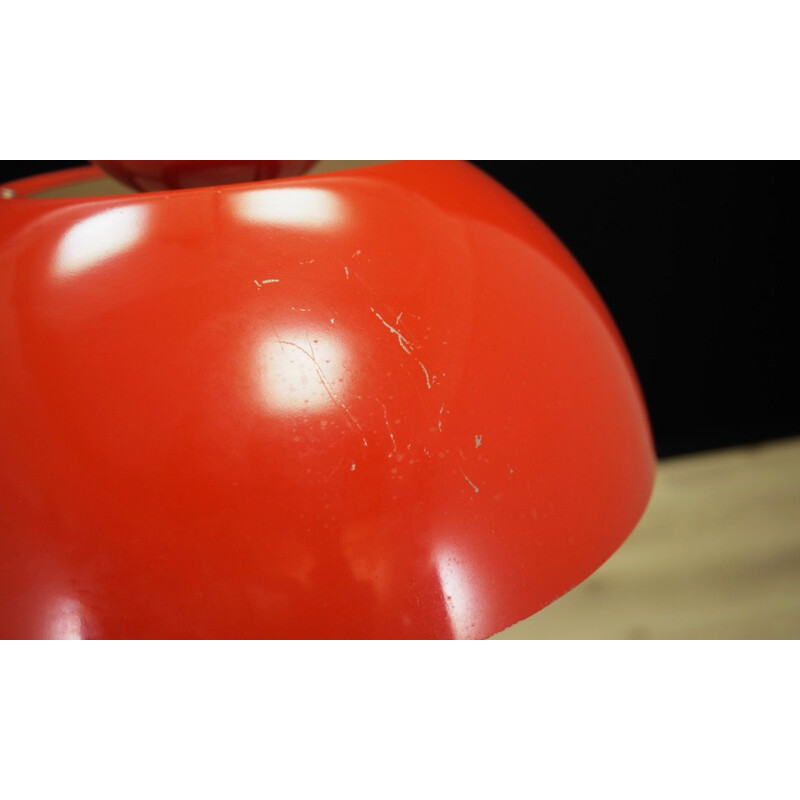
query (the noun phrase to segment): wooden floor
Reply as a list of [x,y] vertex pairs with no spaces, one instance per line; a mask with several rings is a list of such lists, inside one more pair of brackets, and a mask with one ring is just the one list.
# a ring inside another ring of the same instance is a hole
[[493,637],[498,639],[677,638],[800,638],[800,438],[767,444],[662,461],[650,506],[636,530],[615,555],[583,584],[534,616]]

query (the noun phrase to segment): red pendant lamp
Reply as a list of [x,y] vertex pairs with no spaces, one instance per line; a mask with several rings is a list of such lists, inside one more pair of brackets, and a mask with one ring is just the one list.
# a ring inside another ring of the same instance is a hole
[[3,637],[212,638],[484,638],[534,613],[583,580],[612,554],[640,519],[651,491],[655,461],[646,411],[630,358],[603,303],[569,252],[530,210],[479,170],[463,162],[398,162],[315,175],[300,175],[312,162],[101,162],[110,173],[143,193],[54,198],[62,189],[103,176],[97,165],[18,181],[0,189],[0,633]]

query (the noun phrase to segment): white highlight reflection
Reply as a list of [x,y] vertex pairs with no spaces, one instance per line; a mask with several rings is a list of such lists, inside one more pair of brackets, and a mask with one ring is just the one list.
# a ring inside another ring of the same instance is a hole
[[94,215],[74,225],[64,236],[58,246],[55,256],[55,270],[58,275],[66,277],[75,275],[104,261],[126,250],[136,243],[143,235],[146,221],[147,209],[140,204],[107,210]]
[[337,195],[325,189],[305,187],[293,187],[275,188],[249,191],[234,196],[232,200],[236,214],[242,219],[249,222],[274,224],[280,226],[293,226],[307,228],[329,228],[341,222],[344,215],[343,204]]
[[48,635],[50,639],[83,639],[83,616],[81,604],[77,600],[70,598],[59,598],[54,604],[52,609]]
[[271,411],[300,413],[330,409],[332,404],[342,405],[341,395],[345,388],[346,368],[344,362],[344,349],[339,342],[320,334],[309,333],[305,331],[294,334],[288,334],[278,338],[272,336],[260,345],[257,358],[261,391],[264,399]]
[[459,639],[472,638],[476,635],[475,630],[481,609],[479,592],[474,580],[463,560],[450,551],[445,551],[436,555],[436,567],[442,591],[445,597],[452,632],[454,637]]

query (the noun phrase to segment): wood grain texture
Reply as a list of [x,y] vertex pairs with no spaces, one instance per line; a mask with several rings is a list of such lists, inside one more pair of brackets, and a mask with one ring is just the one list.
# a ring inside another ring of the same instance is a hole
[[768,444],[666,460],[660,464],[654,495],[642,521],[626,543],[588,580],[544,610],[493,637],[499,639],[625,639],[629,638],[692,639],[799,638],[800,634],[800,438]]

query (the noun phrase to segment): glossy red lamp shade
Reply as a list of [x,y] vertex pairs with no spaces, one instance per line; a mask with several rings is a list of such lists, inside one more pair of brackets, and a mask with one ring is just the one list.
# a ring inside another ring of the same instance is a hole
[[96,167],[8,184],[0,206],[0,634],[6,637],[487,637],[545,606],[596,570],[634,528],[652,489],[654,458],[646,411],[628,355],[603,303],[569,253],[531,211],[473,166],[458,162],[401,162],[341,172],[236,185],[83,199],[42,199],[30,194],[98,174]]

